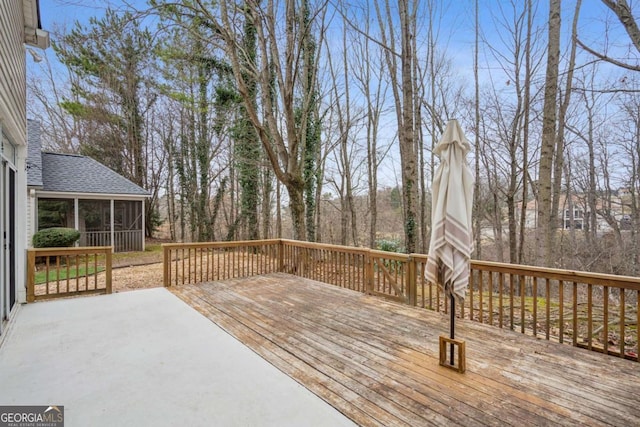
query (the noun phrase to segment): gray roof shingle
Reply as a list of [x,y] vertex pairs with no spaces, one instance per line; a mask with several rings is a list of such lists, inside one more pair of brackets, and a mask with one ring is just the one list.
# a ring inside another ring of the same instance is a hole
[[27,124],[28,146],[27,175],[27,186],[41,189],[45,191],[94,194],[114,194],[132,196],[150,196],[149,192],[125,178],[121,175],[89,157],[70,154],[61,154],[41,151],[41,121],[28,119]]
[[42,178],[44,191],[79,193],[112,194],[143,196],[150,196],[147,191],[107,167],[88,157],[77,155],[42,152]]

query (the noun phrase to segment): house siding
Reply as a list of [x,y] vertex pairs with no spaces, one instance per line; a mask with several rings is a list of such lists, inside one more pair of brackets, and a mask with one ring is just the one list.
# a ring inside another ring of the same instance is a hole
[[24,41],[24,25],[23,4],[22,0],[2,0],[3,7],[0,7],[0,27],[2,31],[0,38],[0,117],[3,130],[16,146],[26,146],[26,67]]
[[[24,45],[25,33],[25,16],[23,8],[26,1],[32,1],[27,6],[37,6],[36,0],[2,0],[0,6],[0,125],[3,146],[0,170],[0,205],[10,206],[10,186],[13,182],[15,199],[13,215],[8,210],[0,213],[0,236],[4,236],[0,248],[0,311],[0,340],[4,335],[6,320],[11,318],[10,308],[14,310],[21,303],[26,301],[26,262],[27,196],[26,166],[27,156],[26,125],[26,53]],[[11,231],[6,225],[5,218],[14,219],[13,241],[8,240],[12,235]],[[11,284],[11,274],[7,271],[15,273],[15,282]]]

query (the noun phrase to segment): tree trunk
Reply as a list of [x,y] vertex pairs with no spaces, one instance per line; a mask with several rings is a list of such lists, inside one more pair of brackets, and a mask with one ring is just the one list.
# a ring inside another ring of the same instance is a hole
[[560,8],[561,0],[550,0],[547,63],[544,96],[542,137],[540,155],[538,187],[538,226],[536,238],[538,247],[542,252],[542,259],[538,262],[551,267],[553,258],[553,237],[555,231],[552,227],[552,177],[556,137],[557,101],[559,58],[559,45],[561,21]]

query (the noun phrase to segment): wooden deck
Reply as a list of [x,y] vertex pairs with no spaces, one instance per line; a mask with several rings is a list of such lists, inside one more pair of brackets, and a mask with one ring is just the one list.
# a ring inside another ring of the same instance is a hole
[[463,375],[438,365],[438,336],[448,333],[448,318],[442,314],[395,303],[341,288],[281,273],[204,284],[172,287],[172,292],[280,369],[360,425],[465,425],[593,425],[640,426],[640,369],[637,363],[534,338],[465,320],[456,321],[456,337],[466,341],[467,371]]

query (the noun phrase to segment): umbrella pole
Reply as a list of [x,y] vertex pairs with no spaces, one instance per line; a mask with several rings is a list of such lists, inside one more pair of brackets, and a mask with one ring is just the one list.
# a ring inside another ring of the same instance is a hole
[[[453,339],[455,338],[455,298],[452,292],[450,295],[450,338]],[[452,342],[450,345],[450,363],[453,367],[454,363],[454,345]]]

